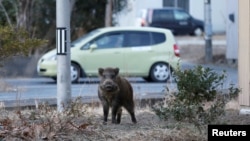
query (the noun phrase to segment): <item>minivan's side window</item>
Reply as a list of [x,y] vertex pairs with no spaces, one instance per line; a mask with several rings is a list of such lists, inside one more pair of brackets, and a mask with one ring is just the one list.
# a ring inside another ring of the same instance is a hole
[[154,10],[153,13],[153,17],[152,21],[156,22],[169,21],[174,19],[173,14],[174,13],[170,10]]
[[190,16],[185,12],[184,11],[176,10],[174,12],[174,16],[176,20],[188,20]]
[[162,43],[166,41],[166,37],[164,33],[152,32],[151,31],[153,42],[153,44],[157,44]]
[[141,31],[129,31],[125,33],[124,47],[133,47],[146,46],[151,45],[150,34],[149,32]]

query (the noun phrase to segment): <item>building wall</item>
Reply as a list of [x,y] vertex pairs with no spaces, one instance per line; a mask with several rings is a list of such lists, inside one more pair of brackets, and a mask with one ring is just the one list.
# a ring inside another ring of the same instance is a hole
[[204,0],[190,0],[190,2],[189,7],[190,5],[189,12],[192,16],[193,14],[193,17],[198,18],[196,19],[204,20]]
[[[211,15],[212,29],[213,33],[218,34],[225,33],[226,31],[226,21],[227,15],[226,6],[227,0],[211,0]],[[204,20],[204,0],[190,0],[190,6],[189,13],[195,17],[199,19]]]
[[[238,55],[238,19],[238,0],[228,0],[227,3],[227,7],[226,30],[227,44],[226,57],[228,60],[228,62],[235,63],[237,63]],[[231,15],[231,21],[229,17],[229,16]],[[232,21],[233,20],[235,21]]]
[[239,86],[241,90],[241,92],[239,96],[239,104],[242,106],[250,106],[250,60],[250,15],[249,17],[250,9],[250,1],[248,0],[239,0],[239,25],[238,27],[239,31],[238,37],[239,39],[239,49],[238,66],[239,82]]
[[163,7],[163,1],[161,0],[127,0],[129,1],[129,5],[127,9],[125,9],[118,14],[117,17],[117,22],[118,22],[117,26],[136,26],[140,23],[136,20],[138,20],[139,14],[141,9],[150,8],[159,8]]
[[[124,10],[116,17],[117,21],[117,26],[134,26],[138,24],[137,19],[138,21],[138,15],[141,9],[146,8],[159,8],[163,7],[163,0],[128,0],[130,4],[128,8]],[[227,8],[226,10],[227,3],[227,0],[211,0],[211,5],[212,27],[213,33],[218,34],[227,32],[226,31]],[[189,0],[189,13],[194,17],[201,20],[204,20],[204,0]]]

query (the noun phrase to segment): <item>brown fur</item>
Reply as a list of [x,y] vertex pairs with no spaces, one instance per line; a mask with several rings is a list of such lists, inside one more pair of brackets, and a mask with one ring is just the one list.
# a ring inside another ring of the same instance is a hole
[[99,68],[100,83],[98,89],[98,96],[101,102],[103,107],[104,119],[104,124],[106,124],[110,106],[112,109],[112,123],[116,123],[119,124],[121,120],[122,111],[122,107],[124,107],[129,113],[131,117],[132,122],[135,123],[137,122],[135,116],[134,110],[133,91],[131,84],[124,78],[120,76],[119,75],[119,68],[108,68],[102,69],[104,68]]

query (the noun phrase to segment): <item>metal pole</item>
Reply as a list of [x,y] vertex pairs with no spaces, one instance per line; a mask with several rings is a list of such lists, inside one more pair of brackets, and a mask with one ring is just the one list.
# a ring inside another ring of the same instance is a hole
[[212,62],[213,58],[212,51],[212,31],[211,14],[211,0],[205,0],[204,6],[205,8],[204,7],[205,12],[204,10],[205,16],[204,16],[205,18],[205,61],[208,63]]
[[57,30],[56,28],[57,58],[57,111],[62,112],[65,108],[69,106],[71,98],[71,88],[70,63],[70,0],[56,0],[56,24]]

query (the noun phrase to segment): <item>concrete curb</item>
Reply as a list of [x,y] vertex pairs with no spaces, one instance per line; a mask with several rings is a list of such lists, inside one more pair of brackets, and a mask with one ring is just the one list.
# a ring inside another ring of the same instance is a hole
[[[14,100],[8,100],[0,102],[0,108],[9,109],[21,109],[30,108],[34,108],[38,107],[38,106],[46,103],[47,104],[51,106],[56,106],[57,104],[57,99],[55,98],[49,98],[47,99],[32,99]],[[139,96],[136,95],[134,99],[136,104],[137,105],[141,107],[148,105],[151,105],[163,99],[165,94],[163,93],[157,93],[151,94],[153,93],[149,93],[142,96],[137,97]],[[99,105],[99,100],[97,96],[84,96],[86,97],[81,97],[82,101],[84,104],[88,104]],[[72,97],[72,100],[73,102],[76,97]]]

